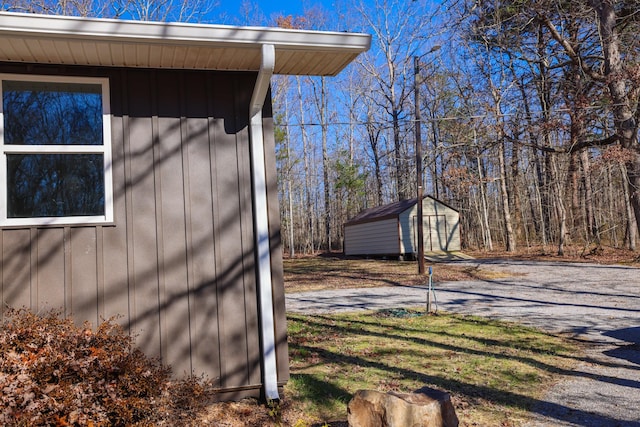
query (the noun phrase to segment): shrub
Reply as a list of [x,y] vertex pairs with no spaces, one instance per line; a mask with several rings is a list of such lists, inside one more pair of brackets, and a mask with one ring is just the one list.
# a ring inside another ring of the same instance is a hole
[[112,319],[103,322],[94,331],[88,323],[76,328],[71,318],[63,318],[55,311],[39,317],[25,309],[7,310],[0,334],[0,401],[2,406],[0,424],[10,426],[72,425],[95,426],[124,426],[157,424],[171,416],[168,412],[174,405],[169,401],[172,390],[179,390],[183,400],[186,389],[202,391],[204,386],[192,379],[170,385],[170,369],[162,366],[158,360],[149,358],[134,346],[133,339]]

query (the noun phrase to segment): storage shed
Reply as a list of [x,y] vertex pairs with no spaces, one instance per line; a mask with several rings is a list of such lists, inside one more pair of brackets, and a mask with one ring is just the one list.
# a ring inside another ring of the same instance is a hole
[[269,87],[272,74],[307,75],[335,75],[370,46],[370,36],[364,34],[60,17],[0,12],[0,294],[2,306],[27,307],[35,311],[59,307],[79,323],[119,316],[142,350],[172,366],[175,373],[205,374],[217,384],[220,400],[251,396],[275,399],[289,376],[272,114]]
[[[368,209],[361,212],[344,225],[344,253],[348,256],[387,256],[410,257],[415,258],[418,252],[417,240],[417,198],[415,198]],[[459,211],[430,196],[425,196],[423,202],[424,252],[445,252],[460,251]]]

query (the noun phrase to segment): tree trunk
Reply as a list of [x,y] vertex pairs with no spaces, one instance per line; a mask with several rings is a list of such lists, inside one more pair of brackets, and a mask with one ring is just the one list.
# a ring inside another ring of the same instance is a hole
[[589,0],[589,4],[593,7],[598,17],[600,34],[604,57],[604,70],[613,108],[616,133],[620,139],[621,145],[632,152],[632,160],[627,162],[627,175],[630,188],[629,198],[635,214],[636,227],[640,226],[640,149],[636,141],[638,124],[631,106],[635,104],[637,100],[629,99],[626,77],[620,52],[620,40],[618,36],[616,24],[617,18],[615,7],[618,2],[608,0]]
[[408,177],[406,171],[406,159],[403,152],[400,134],[400,124],[399,119],[400,111],[394,107],[392,114],[393,137],[394,145],[394,160],[396,180],[397,195],[398,201],[409,199],[409,194],[407,185]]
[[482,215],[481,222],[483,230],[483,237],[484,245],[487,250],[491,251],[493,250],[492,239],[489,223],[488,206],[486,196],[484,177],[483,170],[483,166],[479,155],[477,155],[476,160],[478,168],[478,177],[479,181],[480,195],[482,207]]
[[507,178],[505,160],[505,152],[504,143],[500,143],[498,146],[499,168],[500,174],[500,191],[502,202],[502,211],[506,236],[506,248],[507,252],[514,252],[516,249],[516,245],[511,216],[507,186]]
[[637,148],[634,148],[633,153],[633,160],[628,162],[626,165],[627,173],[627,181],[629,188],[630,203],[633,209],[635,215],[636,229],[640,223],[640,153]]
[[432,177],[433,183],[433,188],[436,199],[440,199],[440,187],[439,183],[441,170],[438,166],[441,161],[441,155],[438,140],[438,134],[436,125],[437,121],[435,116],[432,115],[431,120],[432,139],[433,149],[432,162],[433,166],[431,170]]
[[[570,226],[573,234],[578,236],[583,235],[587,241],[588,239],[588,231],[581,206],[580,199],[579,170],[578,153],[574,151],[568,154],[569,162],[567,174],[567,187],[570,191]],[[570,146],[576,143],[574,140],[575,136],[572,134],[570,142]]]
[[559,173],[557,168],[557,164],[555,156],[550,156],[552,180],[554,188],[555,204],[558,220],[558,228],[559,232],[558,241],[558,249],[557,254],[560,256],[564,255],[564,250],[567,243],[567,239],[568,235],[567,230],[567,215],[562,188],[559,181]]
[[595,216],[592,184],[591,175],[589,154],[587,150],[583,149],[580,153],[580,161],[582,169],[584,190],[584,200],[586,220],[586,224],[588,232],[589,240],[595,242],[599,247],[600,243],[600,237]]
[[518,144],[512,144],[512,153],[510,169],[511,171],[511,187],[509,193],[509,201],[513,214],[513,218],[514,232],[516,241],[520,241],[522,237],[522,226],[523,222],[522,219],[521,202],[519,190],[520,180],[520,150]]
[[[288,129],[285,136],[286,146],[286,157],[287,155],[286,166],[287,171],[286,176],[288,211],[288,219],[289,225],[288,229],[289,249],[289,255],[292,259],[295,255],[294,225],[293,206],[292,182],[291,143],[290,132]],[[289,111],[287,98],[285,95],[285,107],[284,109],[285,123],[289,123]]]
[[311,192],[312,187],[311,182],[311,176],[309,156],[309,146],[305,126],[305,107],[302,94],[301,81],[299,77],[297,77],[297,88],[299,100],[299,109],[303,150],[304,177],[305,187],[306,223],[307,229],[305,233],[306,237],[306,243],[305,245],[307,253],[312,253],[315,251],[314,238],[314,213]]
[[627,220],[625,240],[628,248],[633,251],[636,251],[637,247],[636,248],[637,235],[638,229],[634,220],[634,214],[633,209],[630,202],[631,198],[630,195],[629,184],[627,180],[627,174],[625,166],[621,164],[620,167],[620,171],[623,178],[623,189],[625,197],[625,202],[626,218]]
[[327,143],[327,129],[326,112],[327,108],[326,89],[325,77],[321,77],[321,88],[320,103],[319,107],[320,111],[321,130],[322,150],[323,176],[324,197],[325,219],[325,235],[326,249],[329,253],[332,249],[331,232],[331,221],[332,217],[331,212],[330,184],[329,179],[329,161]]
[[382,160],[379,148],[379,140],[380,130],[376,128],[373,122],[373,118],[368,114],[366,127],[368,140],[372,153],[374,168],[376,190],[375,194],[376,194],[375,206],[381,205],[383,200],[383,186],[382,167],[381,162]]

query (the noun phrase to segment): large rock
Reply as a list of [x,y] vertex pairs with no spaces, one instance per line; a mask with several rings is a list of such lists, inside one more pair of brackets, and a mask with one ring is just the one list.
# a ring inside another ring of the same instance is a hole
[[399,393],[391,392],[387,393],[371,390],[358,390],[348,405],[348,423],[350,427],[457,427],[459,423],[448,393],[426,387],[411,393]]

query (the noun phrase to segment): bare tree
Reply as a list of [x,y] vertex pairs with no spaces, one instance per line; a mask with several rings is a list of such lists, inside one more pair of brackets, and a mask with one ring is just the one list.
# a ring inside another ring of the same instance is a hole
[[136,19],[146,21],[199,22],[217,7],[219,3],[215,1],[205,0],[3,0],[0,4],[0,9],[16,12],[88,17]]
[[391,127],[391,136],[393,143],[393,157],[394,179],[398,200],[408,199],[413,193],[413,182],[407,144],[409,129],[403,126],[412,112],[408,103],[411,97],[412,81],[412,57],[422,52],[427,44],[425,37],[427,33],[426,26],[430,21],[424,1],[404,2],[396,0],[376,0],[366,3],[360,0],[355,7],[373,34],[373,42],[375,46],[371,53],[365,56],[362,63],[365,70],[371,77],[377,91],[375,92],[377,105],[387,113]]

